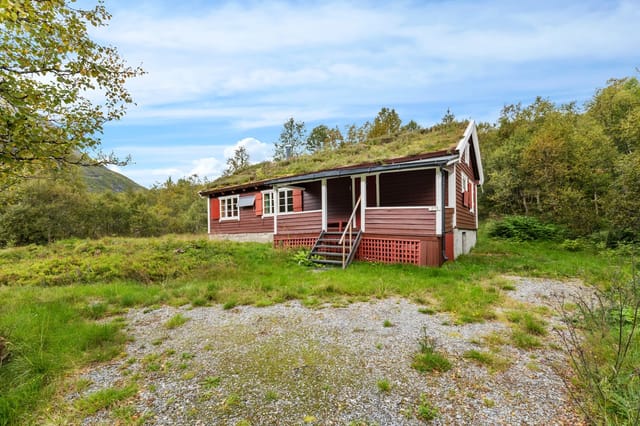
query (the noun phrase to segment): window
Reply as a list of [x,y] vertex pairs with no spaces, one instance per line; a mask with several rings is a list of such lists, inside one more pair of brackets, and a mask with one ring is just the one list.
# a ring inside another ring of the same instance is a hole
[[265,216],[269,216],[274,214],[275,206],[273,195],[273,191],[266,191],[262,193],[262,214]]
[[238,196],[231,196],[227,197],[220,197],[220,220],[239,219],[238,206]]
[[[278,213],[285,213],[294,212],[294,189],[278,189]],[[262,216],[269,216],[275,214],[275,195],[274,191],[264,191],[262,194]]]
[[285,213],[294,211],[293,200],[293,189],[280,189],[279,192],[279,213]]
[[473,186],[467,175],[464,173],[462,173],[461,178],[461,188],[463,199],[463,206],[468,207],[473,212],[473,203],[474,199],[473,192]]

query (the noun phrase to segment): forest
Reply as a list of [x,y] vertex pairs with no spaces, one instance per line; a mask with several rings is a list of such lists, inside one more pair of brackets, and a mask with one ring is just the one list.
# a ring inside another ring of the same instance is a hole
[[[640,84],[636,76],[610,80],[604,88],[597,89],[585,106],[574,103],[558,105],[540,96],[530,105],[515,104],[505,105],[496,123],[479,123],[479,134],[486,180],[480,195],[480,214],[482,218],[498,218],[508,215],[527,216],[558,226],[564,238],[612,247],[622,242],[640,242]],[[66,238],[97,238],[105,236],[154,236],[171,233],[204,233],[206,229],[206,204],[197,192],[251,166],[249,155],[240,147],[232,158],[227,159],[228,168],[219,180],[211,182],[197,176],[169,179],[150,188],[130,188],[121,192],[97,190],[89,185],[79,165],[72,165],[37,174],[5,188],[0,196],[0,246],[10,246],[47,243]],[[430,131],[411,120],[404,124],[394,109],[382,108],[374,119],[363,124],[346,126],[344,130],[322,124],[307,132],[304,123],[291,119],[284,123],[279,139],[275,141],[274,162],[285,161],[285,147],[290,155],[301,159],[308,154],[338,155],[340,148],[367,149],[367,143],[386,143],[409,133]],[[457,125],[453,112],[447,111],[440,122],[431,127]]]

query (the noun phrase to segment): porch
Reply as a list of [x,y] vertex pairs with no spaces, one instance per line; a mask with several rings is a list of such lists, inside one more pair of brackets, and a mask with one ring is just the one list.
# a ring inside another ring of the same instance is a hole
[[449,194],[455,194],[455,187],[450,191],[447,170],[437,167],[324,178],[306,181],[276,183],[273,188],[295,188],[300,190],[302,195],[302,211],[274,215],[274,246],[287,248],[296,247],[312,248],[322,233],[334,233],[339,236],[350,225],[354,233],[361,232],[361,240],[354,255],[355,259],[376,262],[439,266],[446,260],[443,250],[443,235],[452,230],[455,199],[449,201]]

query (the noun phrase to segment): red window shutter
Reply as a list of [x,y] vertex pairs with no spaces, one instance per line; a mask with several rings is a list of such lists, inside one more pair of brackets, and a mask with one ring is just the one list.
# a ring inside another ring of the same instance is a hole
[[220,202],[218,198],[210,198],[210,215],[211,219],[219,219],[220,215]]
[[255,197],[255,208],[256,216],[262,216],[263,211],[262,208],[262,193],[257,193]]
[[296,212],[300,212],[303,210],[302,197],[302,190],[295,189],[297,190],[293,190],[293,211]]

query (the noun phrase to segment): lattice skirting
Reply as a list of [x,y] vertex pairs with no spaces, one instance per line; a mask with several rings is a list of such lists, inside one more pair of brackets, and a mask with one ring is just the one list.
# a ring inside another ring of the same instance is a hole
[[317,237],[300,236],[302,237],[296,237],[274,238],[274,247],[279,248],[283,248],[287,249],[292,248],[307,248],[309,249],[313,247],[317,239]]
[[386,263],[403,263],[420,265],[420,240],[414,240],[391,239],[371,238],[363,238],[360,244],[357,254],[356,259],[370,261]]
[[[371,238],[363,237],[355,259],[371,262],[392,263],[408,263],[414,265],[420,265],[420,254],[421,244],[420,240],[407,240],[395,238]],[[273,243],[274,247],[286,249],[295,248],[303,248],[310,249],[315,244],[317,237],[313,236],[304,236],[275,237]]]

